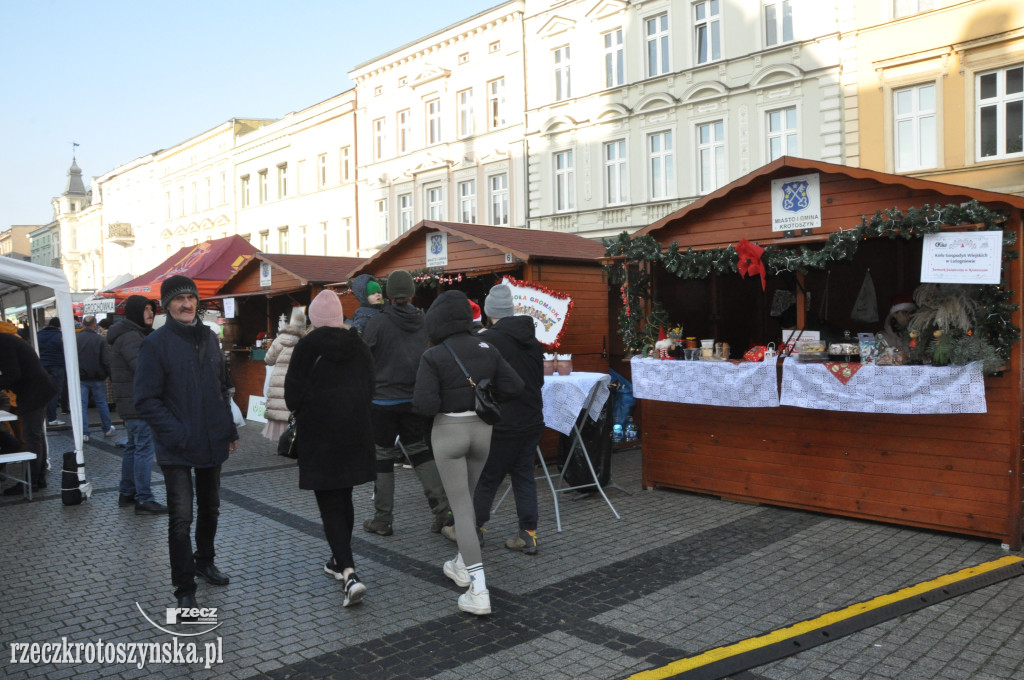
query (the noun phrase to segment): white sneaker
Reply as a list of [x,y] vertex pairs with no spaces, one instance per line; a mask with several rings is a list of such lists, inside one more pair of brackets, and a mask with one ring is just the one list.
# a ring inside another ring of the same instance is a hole
[[48,421],[48,425],[51,426],[57,426],[66,425],[65,421],[64,421],[57,419],[53,419],[55,420]]
[[484,590],[478,593],[473,592],[472,587],[459,597],[458,602],[458,606],[461,611],[467,612],[476,615],[487,615],[491,614],[491,608],[488,590]]
[[115,432],[116,432],[116,428],[112,425],[108,430],[104,432],[104,437],[109,437],[114,436]]
[[454,581],[459,587],[467,587],[472,583],[467,569],[458,557],[454,560],[446,561],[443,566],[444,574]]
[[83,435],[83,441],[85,442],[89,442],[90,440],[90,436],[88,435]]

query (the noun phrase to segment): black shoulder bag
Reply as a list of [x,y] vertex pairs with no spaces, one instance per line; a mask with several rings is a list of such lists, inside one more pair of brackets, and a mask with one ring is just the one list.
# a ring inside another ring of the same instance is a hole
[[[278,455],[292,459],[298,459],[297,440],[297,427],[295,419],[296,412],[292,412],[289,417],[289,426],[279,439],[277,451]],[[315,369],[323,355],[318,355],[310,372],[315,378]]]
[[475,399],[475,412],[480,419],[487,424],[493,425],[501,421],[501,407],[493,395],[491,382],[489,378],[484,378],[477,382],[474,381],[454,351],[446,342],[442,343],[449,351],[464,374],[467,380],[474,389]]

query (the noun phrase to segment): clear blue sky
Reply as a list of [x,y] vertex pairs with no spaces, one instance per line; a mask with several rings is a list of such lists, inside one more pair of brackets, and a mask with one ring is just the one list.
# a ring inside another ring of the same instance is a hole
[[353,86],[347,74],[354,66],[499,4],[501,0],[395,0],[372,2],[341,0],[300,0],[285,3],[262,0],[89,0],[0,0],[0,231],[12,224],[45,224],[52,220],[51,198],[62,193],[72,157],[72,142],[78,142],[77,160],[87,181],[137,157],[174,145],[234,117],[277,118],[326,99]]

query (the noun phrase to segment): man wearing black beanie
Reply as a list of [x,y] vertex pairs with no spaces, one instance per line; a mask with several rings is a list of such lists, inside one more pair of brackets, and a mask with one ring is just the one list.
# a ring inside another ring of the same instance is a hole
[[[237,447],[238,437],[229,404],[231,386],[216,335],[198,319],[199,296],[195,283],[188,277],[177,275],[166,279],[161,286],[161,301],[168,318],[163,326],[146,337],[141,346],[134,381],[134,404],[153,431],[156,455],[165,479],[169,516],[169,549],[172,579],[179,608],[196,608],[196,573],[212,585],[226,585],[230,579],[214,566],[214,544],[219,514],[220,466]],[[191,535],[193,496],[197,506],[194,554]]]
[[151,488],[151,473],[155,452],[152,432],[148,424],[140,416],[134,404],[134,380],[140,348],[145,337],[151,333],[157,306],[156,302],[139,295],[132,295],[125,301],[125,317],[111,326],[106,339],[111,348],[111,379],[117,411],[124,420],[127,437],[122,462],[118,503],[119,507],[135,506],[135,514],[144,515],[167,514],[167,507],[157,502]]

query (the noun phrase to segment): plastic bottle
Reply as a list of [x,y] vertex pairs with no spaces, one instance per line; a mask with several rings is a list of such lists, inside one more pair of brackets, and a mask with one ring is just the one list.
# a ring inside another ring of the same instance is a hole
[[637,427],[631,415],[627,420],[627,422],[624,431],[624,435],[625,441],[630,442],[635,441],[638,437]]
[[612,430],[612,440],[615,444],[623,441],[623,428],[621,424],[615,423]]

